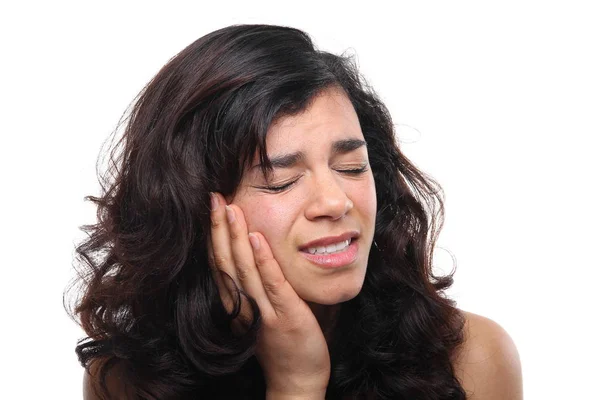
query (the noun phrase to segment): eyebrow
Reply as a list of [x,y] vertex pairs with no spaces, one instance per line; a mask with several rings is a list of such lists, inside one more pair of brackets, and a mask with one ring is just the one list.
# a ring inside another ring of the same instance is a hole
[[[282,169],[289,168],[299,163],[305,159],[305,154],[300,151],[292,153],[280,155],[268,159],[273,167],[274,168],[280,168]],[[364,146],[366,146],[366,142],[359,139],[344,139],[333,142],[331,147],[333,155],[346,154]],[[261,168],[261,164],[257,164],[250,169]]]

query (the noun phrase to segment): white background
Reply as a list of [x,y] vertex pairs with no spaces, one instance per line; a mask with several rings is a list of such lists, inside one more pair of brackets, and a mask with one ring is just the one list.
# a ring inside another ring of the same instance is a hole
[[[102,2],[96,7],[79,2],[24,2],[0,5],[0,141],[2,281],[1,300],[2,398],[81,398],[82,371],[73,349],[82,332],[63,310],[61,293],[73,276],[72,261],[74,243],[82,237],[77,226],[95,221],[94,208],[82,198],[99,192],[94,169],[99,150],[134,96],[168,59],[200,36],[233,23],[267,23],[289,25],[306,30],[321,48],[338,53],[348,50],[358,55],[359,66],[391,110],[405,151],[417,165],[440,182],[446,194],[446,221],[438,246],[450,251],[457,261],[456,284],[451,292],[461,308],[493,318],[511,334],[521,354],[526,399],[587,399],[597,397],[598,359],[597,307],[599,206],[597,153],[600,130],[600,12],[594,2],[565,1],[439,2],[338,2],[217,2],[217,6],[193,2]],[[446,270],[452,266],[449,254],[440,250],[437,265]]]

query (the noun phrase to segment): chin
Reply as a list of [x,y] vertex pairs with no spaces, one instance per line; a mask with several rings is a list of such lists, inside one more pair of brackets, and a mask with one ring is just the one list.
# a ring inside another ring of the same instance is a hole
[[310,303],[325,305],[334,305],[346,302],[356,297],[360,292],[362,288],[362,284],[354,287],[340,288],[338,287],[334,288],[330,291],[324,290],[318,293],[312,292],[302,293],[298,293],[301,298]]

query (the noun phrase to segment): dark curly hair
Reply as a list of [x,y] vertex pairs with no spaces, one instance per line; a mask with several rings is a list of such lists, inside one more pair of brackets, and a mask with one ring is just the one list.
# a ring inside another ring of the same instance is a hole
[[68,310],[88,334],[75,348],[80,361],[89,371],[91,363],[100,367],[92,379],[99,396],[111,398],[105,379],[112,368],[119,366],[120,380],[127,384],[136,399],[244,399],[265,398],[265,382],[253,352],[260,319],[257,304],[249,298],[255,316],[246,334],[233,333],[230,325],[240,308],[229,314],[224,308],[208,265],[207,241],[210,230],[210,192],[234,194],[245,169],[257,152],[267,171],[271,168],[266,153],[266,132],[276,118],[302,112],[316,95],[333,86],[344,90],[354,107],[365,139],[377,194],[376,227],[364,284],[358,296],[342,304],[330,350],[332,367],[326,398],[431,399],[465,399],[465,393],[454,374],[452,361],[463,339],[464,316],[443,293],[452,283],[452,274],[436,277],[432,271],[433,248],[443,222],[443,192],[437,183],[415,167],[399,150],[388,110],[359,73],[352,58],[316,50],[308,34],[293,28],[265,25],[235,25],[215,31],[195,41],[169,61],[140,93],[126,118],[123,136],[111,146],[109,168],[101,178],[101,197],[86,196],[97,206],[98,223],[81,227],[89,236],[76,248],[76,263],[80,278],[68,291],[76,287],[80,294]]

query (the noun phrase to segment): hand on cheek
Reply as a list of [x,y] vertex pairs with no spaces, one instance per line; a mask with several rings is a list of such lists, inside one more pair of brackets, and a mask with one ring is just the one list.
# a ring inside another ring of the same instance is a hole
[[[213,204],[211,216],[211,238],[208,251],[221,298],[228,312],[232,312],[237,294],[234,287],[226,284],[223,273],[230,277],[235,285],[256,301],[259,307],[262,318],[262,327],[259,333],[256,352],[257,358],[263,369],[269,390],[279,393],[295,394],[304,393],[308,390],[318,393],[326,389],[330,373],[330,362],[328,348],[322,331],[314,315],[304,300],[300,298],[284,276],[279,264],[274,258],[270,247],[261,233],[255,232],[249,234],[243,212],[237,205],[232,204],[226,205],[222,196],[216,193],[211,195]],[[246,304],[242,309],[237,321],[239,331],[252,318],[250,305]]]

